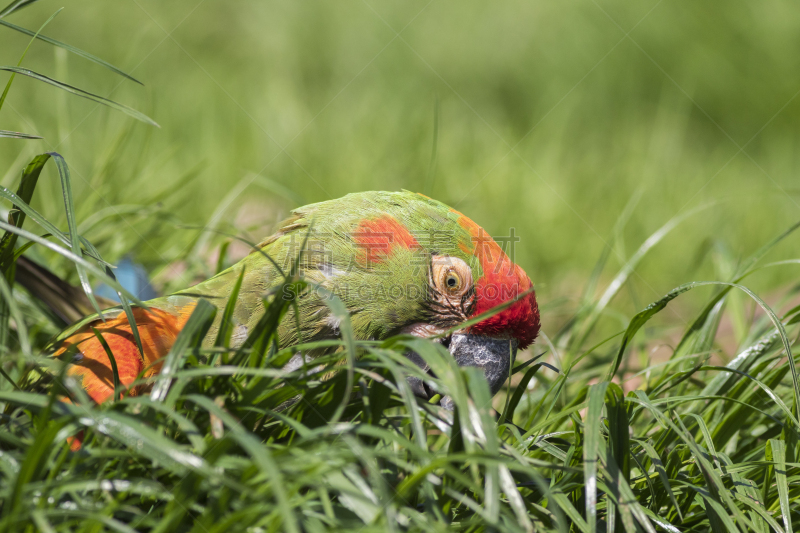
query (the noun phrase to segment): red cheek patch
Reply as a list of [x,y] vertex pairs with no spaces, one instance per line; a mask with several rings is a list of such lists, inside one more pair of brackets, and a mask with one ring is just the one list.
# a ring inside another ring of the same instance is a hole
[[360,265],[366,267],[384,262],[397,246],[407,249],[414,249],[419,248],[418,242],[405,226],[389,215],[385,215],[378,218],[361,221],[359,225],[352,235],[356,244],[359,248],[357,258]]

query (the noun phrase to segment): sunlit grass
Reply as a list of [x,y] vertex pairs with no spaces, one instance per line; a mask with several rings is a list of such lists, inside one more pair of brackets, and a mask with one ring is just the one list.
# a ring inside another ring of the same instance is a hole
[[[524,355],[516,362],[510,386],[492,402],[482,374],[458,368],[440,345],[402,336],[381,342],[333,341],[341,350],[319,360],[324,367],[310,372],[281,370],[294,352],[314,346],[278,347],[276,321],[291,305],[291,301],[265,294],[266,316],[239,349],[227,349],[231,337],[223,329],[213,350],[199,348],[216,310],[200,303],[167,357],[150,393],[95,407],[71,379],[63,380],[63,364],[39,355],[43,340],[29,332],[44,327],[34,315],[22,315],[15,298],[4,316],[0,396],[4,409],[0,462],[4,482],[0,491],[3,529],[161,531],[387,529],[608,531],[788,531],[800,524],[791,511],[800,492],[796,463],[798,422],[796,361],[786,357],[798,334],[800,307],[774,310],[742,284],[772,246],[793,235],[794,226],[744,261],[728,283],[691,282],[675,289],[634,316],[626,330],[600,342],[592,330],[614,293],[593,298],[555,335],[534,346],[543,356]],[[633,353],[663,341],[648,331],[647,322],[685,292],[704,288],[713,294],[667,359],[630,371]],[[743,291],[760,306],[734,359],[724,366],[712,361],[716,338],[731,290]],[[97,251],[85,240],[65,236],[39,215],[31,220],[63,242],[55,243],[3,222],[2,229],[49,248],[115,285],[96,265]],[[403,376],[416,373],[455,402],[454,413],[414,397]],[[411,348],[423,357],[438,378],[425,375],[402,354]],[[85,432],[81,450],[71,451],[67,437]],[[342,339],[348,339],[349,319],[342,315]],[[324,379],[342,360],[347,370]],[[24,212],[31,210],[18,198],[15,203]],[[4,281],[0,286],[6,299],[10,289]],[[286,284],[304,284],[287,276]],[[616,277],[624,280],[629,264]]]
[[[799,395],[796,347],[800,324],[797,278],[795,189],[783,178],[794,175],[794,107],[772,116],[796,92],[796,69],[783,68],[796,27],[794,9],[746,13],[713,2],[690,8],[663,4],[631,37],[674,77],[677,87],[618,32],[596,23],[599,6],[629,29],[646,14],[618,6],[565,4],[563,21],[548,7],[495,6],[489,18],[476,3],[454,17],[437,10],[417,23],[435,31],[408,33],[378,54],[394,34],[361,3],[309,11],[295,5],[254,12],[207,4],[192,15],[207,31],[193,46],[180,31],[172,35],[197,62],[160,55],[164,33],[141,12],[121,19],[110,31],[137,28],[136,45],[115,35],[94,48],[132,66],[152,48],[154,63],[130,73],[71,45],[0,20],[3,36],[18,36],[20,49],[0,48],[0,61],[12,73],[0,111],[3,163],[0,199],[0,531],[714,531],[790,532],[800,527]],[[296,351],[314,346],[278,346],[276,324],[293,302],[265,295],[266,317],[240,348],[230,349],[230,330],[222,326],[213,349],[199,348],[215,312],[201,302],[164,363],[166,371],[142,394],[95,407],[45,352],[51,338],[76,316],[93,312],[91,289],[101,282],[119,291],[126,309],[138,300],[117,284],[106,262],[131,254],[146,265],[163,293],[181,289],[228,266],[292,206],[358,190],[401,187],[424,191],[472,215],[492,232],[514,227],[523,237],[515,258],[534,277],[543,311],[544,333],[531,349],[519,355],[506,387],[492,399],[481,375],[457,367],[439,345],[408,337],[369,342],[351,340],[347,315],[341,316],[342,340],[325,341],[340,350],[317,361],[324,367],[307,373],[281,369]],[[60,315],[23,289],[14,271],[21,260],[37,260],[76,285]],[[162,131],[128,119],[151,120],[137,110],[105,100],[108,79],[124,83],[114,101],[148,102],[137,78],[155,87],[151,104],[137,105],[164,125]],[[404,378],[413,373],[455,401],[453,413],[414,397]],[[41,31],[82,41],[88,22],[113,20],[108,11],[85,11],[87,25],[57,25],[70,9]],[[52,13],[36,2],[16,1],[15,21],[37,29]],[[400,29],[425,5],[375,10]],[[721,33],[735,36],[723,51],[743,60],[734,67],[714,59]],[[420,354],[439,377],[432,378],[402,356],[409,348]],[[706,29],[688,41],[681,31],[685,17]],[[60,102],[57,91],[108,105],[104,112],[77,98]],[[72,452],[68,438],[81,432],[84,446]],[[693,74],[708,83],[684,94]],[[243,198],[256,199],[252,212],[240,207]],[[364,13],[376,26],[361,32]],[[736,157],[736,141],[749,151]]]

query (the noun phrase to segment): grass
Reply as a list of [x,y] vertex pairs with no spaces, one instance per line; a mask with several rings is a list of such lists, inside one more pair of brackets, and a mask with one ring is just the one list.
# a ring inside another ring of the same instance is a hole
[[[757,13],[713,2],[689,9],[660,5],[631,36],[682,86],[699,81],[690,101],[628,40],[601,62],[562,104],[548,110],[625,34],[594,21],[603,11],[629,28],[646,15],[620,4],[566,5],[563,19],[541,7],[521,12],[500,5],[490,14],[472,3],[451,18],[448,6],[430,5],[441,27],[402,35],[440,75],[418,68],[420,59],[397,38],[353,83],[352,92],[336,93],[394,35],[380,19],[399,30],[422,8],[353,4],[311,12],[296,4],[243,14],[215,5],[198,7],[200,33],[174,34],[204,66],[191,69],[159,49],[145,75],[101,63],[67,63],[64,47],[34,42],[23,66],[48,73],[54,48],[56,79],[79,78],[99,97],[128,75],[156,85],[149,114],[162,124],[161,131],[135,123],[122,113],[103,115],[76,98],[61,103],[57,84],[13,86],[2,112],[10,130],[44,136],[44,140],[3,139],[0,152],[7,163],[3,208],[15,205],[0,244],[0,408],[0,531],[272,531],[385,530],[618,531],[793,531],[800,527],[799,405],[796,345],[800,319],[792,242],[797,242],[791,150],[794,117],[792,59],[781,51],[796,28],[795,13],[781,4]],[[41,351],[64,324],[14,282],[14,260],[23,253],[89,289],[99,280],[120,290],[106,265],[133,250],[166,292],[219,271],[236,257],[237,236],[256,241],[287,206],[369,188],[398,188],[398,181],[462,208],[495,234],[512,225],[524,238],[516,258],[537,282],[545,332],[530,351],[519,355],[507,386],[493,400],[480,376],[457,368],[437,345],[404,336],[374,343],[353,340],[343,315],[338,352],[319,361],[326,366],[309,374],[280,369],[297,348],[276,346],[276,324],[291,302],[266,296],[268,314],[240,350],[228,350],[229,333],[221,332],[213,351],[198,348],[213,311],[200,304],[167,358],[164,372],[148,394],[94,407]],[[91,50],[84,31],[98,20],[112,20],[120,35],[141,23],[120,7],[90,8],[82,4],[85,25],[58,26],[68,9],[41,31]],[[420,371],[402,355],[412,348],[437,372],[430,384],[454,399],[454,413],[413,397],[403,376]],[[100,34],[113,63],[135,65],[129,49],[149,48],[165,36],[148,20],[137,46]],[[282,62],[255,19],[269,25],[278,43],[293,43],[291,67]],[[17,12],[21,26],[38,28],[47,17],[37,6]],[[257,216],[242,210],[231,225],[235,205],[263,190]],[[125,81],[119,101],[141,101],[146,91]],[[28,386],[35,367],[48,368],[46,386]],[[759,54],[751,58],[735,43],[757,39]],[[71,452],[66,438],[83,430],[84,447]],[[19,54],[1,59],[12,65],[33,37],[20,34]],[[161,14],[178,25],[186,5]],[[215,84],[230,68],[237,69],[235,83]],[[730,65],[708,60],[715,55],[745,58]],[[532,52],[538,46],[555,53],[552,63]],[[467,39],[460,26],[476,28],[478,39]],[[268,143],[267,134],[278,138],[286,153]],[[759,131],[787,99],[787,108]],[[231,99],[253,112],[245,117]],[[275,130],[260,129],[263,115]]]
[[[5,530],[268,531],[483,529],[577,531],[791,531],[800,525],[795,509],[800,490],[797,480],[798,386],[795,355],[787,358],[800,330],[800,307],[789,308],[780,315],[740,282],[759,268],[759,260],[782,239],[791,237],[795,225],[744,262],[730,282],[712,284],[714,293],[666,360],[632,366],[633,351],[644,355],[658,337],[637,334],[674,299],[709,282],[681,285],[634,316],[625,330],[591,347],[596,319],[614,294],[593,298],[554,336],[546,339],[548,365],[541,356],[517,361],[510,384],[493,403],[481,374],[458,368],[441,346],[408,336],[368,342],[352,340],[347,315],[342,314],[342,340],[325,342],[341,350],[320,360],[323,368],[307,373],[280,369],[297,350],[313,346],[277,347],[277,323],[292,301],[266,295],[266,316],[240,349],[228,349],[230,336],[222,331],[213,350],[199,348],[216,310],[210,305],[199,305],[166,358],[163,371],[148,394],[94,407],[75,383],[64,379],[60,363],[37,355],[37,337],[28,336],[25,317],[13,299],[5,317],[2,444],[2,525]],[[760,308],[728,365],[715,361],[715,341],[731,290],[744,291]],[[439,378],[425,378],[455,401],[454,413],[414,397],[403,376],[421,373],[402,353],[410,349],[422,355]],[[25,387],[35,366],[49,367],[48,387]],[[77,261],[75,234],[50,248]],[[82,450],[72,452],[66,437],[84,431]],[[4,222],[1,228],[45,244],[44,240]],[[348,368],[329,379],[322,378],[343,361]],[[633,265],[627,265],[616,278],[624,280]],[[68,174],[62,161],[60,169],[69,192]],[[82,255],[96,254],[84,240]],[[57,401],[64,394],[74,399],[72,405]],[[285,284],[303,284],[288,274]]]

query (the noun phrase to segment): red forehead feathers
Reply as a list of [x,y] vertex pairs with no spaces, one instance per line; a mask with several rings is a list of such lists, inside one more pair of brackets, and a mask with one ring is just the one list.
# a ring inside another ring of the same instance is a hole
[[[472,316],[477,316],[505,302],[517,298],[532,287],[531,281],[522,269],[511,261],[496,242],[479,226],[470,219],[459,213],[458,224],[468,231],[471,236],[470,244],[461,243],[460,247],[464,252],[475,256],[481,264],[483,275],[476,282],[476,305]],[[534,341],[540,329],[540,317],[534,292],[532,290],[509,307],[471,327],[471,333],[495,336],[509,335],[518,341],[520,349],[524,349]]]

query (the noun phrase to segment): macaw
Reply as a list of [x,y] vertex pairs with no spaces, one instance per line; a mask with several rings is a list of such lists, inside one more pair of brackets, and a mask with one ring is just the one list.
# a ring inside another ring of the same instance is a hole
[[[277,230],[237,264],[190,288],[145,302],[148,308],[133,307],[144,354],[140,354],[125,313],[117,307],[103,312],[104,321],[94,314],[66,329],[56,340],[54,356],[71,358],[67,373],[78,380],[90,398],[101,404],[115,395],[111,362],[92,328],[98,329],[114,354],[120,382],[130,395],[142,394],[144,386],[131,386],[136,379],[155,376],[161,369],[159,360],[165,357],[201,298],[223,310],[242,271],[244,276],[233,316],[234,327],[230,344],[240,346],[265,312],[265,295],[283,281],[282,272],[289,271],[301,251],[298,274],[312,286],[321,287],[339,297],[349,312],[355,338],[380,340],[402,333],[423,337],[439,337],[459,365],[482,367],[493,395],[503,385],[516,350],[526,348],[536,339],[540,326],[540,315],[530,279],[480,226],[459,212],[424,195],[406,192],[364,192],[298,208]],[[324,292],[308,291],[297,296],[298,321],[290,309],[278,329],[281,346],[338,337],[339,323],[323,300]],[[495,315],[445,337],[440,336],[456,326],[509,300],[517,300]],[[408,378],[415,394],[426,398],[434,394],[419,379]],[[223,313],[218,312],[203,345],[213,345]],[[299,354],[288,363],[286,367],[300,367]],[[408,354],[419,366],[424,364],[417,354]]]

